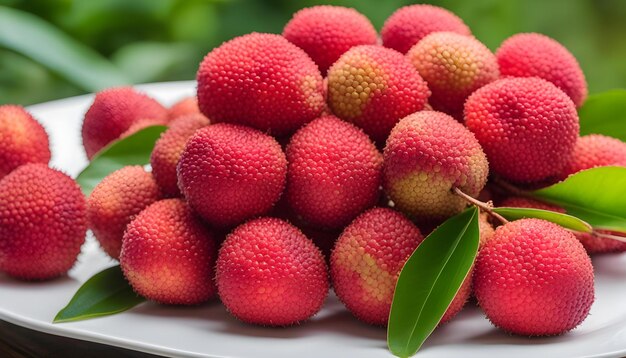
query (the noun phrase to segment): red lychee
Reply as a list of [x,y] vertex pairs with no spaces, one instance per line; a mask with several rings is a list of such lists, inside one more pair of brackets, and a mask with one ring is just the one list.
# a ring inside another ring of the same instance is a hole
[[171,106],[168,110],[168,117],[169,121],[173,120],[184,115],[197,114],[201,113],[198,106],[197,98],[194,96],[191,96],[183,98]]
[[568,176],[576,173],[580,171],[597,167],[608,166],[621,166],[626,167],[626,144],[618,139],[598,134],[592,134],[578,138],[571,159],[563,170],[560,177],[564,179]]

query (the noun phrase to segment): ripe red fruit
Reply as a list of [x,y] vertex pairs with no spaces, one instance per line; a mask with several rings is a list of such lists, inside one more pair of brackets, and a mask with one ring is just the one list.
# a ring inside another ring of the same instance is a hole
[[304,124],[318,117],[324,108],[324,102],[321,73],[315,64],[305,52],[279,35],[253,33],[232,39],[213,50],[204,58],[197,73],[198,89],[198,103],[200,111],[213,121],[247,125],[280,136],[292,133]]
[[340,229],[346,225],[364,210],[375,205],[379,196],[382,177],[382,157],[370,139],[359,129],[351,124],[329,115],[315,120],[299,130],[292,138],[287,147],[287,159],[289,163],[286,195],[289,206],[305,221],[312,225],[329,229]]
[[500,226],[480,252],[475,267],[474,288],[479,304],[493,324],[508,332],[521,335],[534,336],[555,335],[564,333],[578,326],[587,316],[594,299],[594,275],[590,258],[573,234],[555,224],[543,220],[533,219],[523,219]]
[[197,131],[188,141],[180,159],[177,170],[178,174],[179,186],[183,194],[197,213],[210,223],[217,226],[229,226],[238,224],[249,218],[268,212],[280,197],[285,185],[287,169],[287,161],[281,147],[273,137],[248,127],[221,123],[208,126]]
[[327,70],[341,55],[354,46],[376,44],[377,40],[377,32],[369,20],[355,9],[337,6],[323,5],[303,9],[295,13],[283,30],[283,36],[288,40],[304,50],[315,62],[324,75]]
[[26,164],[13,171],[0,181],[0,270],[17,278],[29,280],[42,280],[64,275],[74,264],[84,241],[87,225],[85,199],[78,185],[68,176],[43,164]]
[[168,120],[171,121],[179,117],[186,115],[195,114],[199,114],[201,113],[198,106],[197,98],[194,96],[189,96],[191,97],[186,97],[180,100],[171,106],[168,110]]
[[146,207],[159,199],[161,194],[158,186],[151,174],[147,172],[140,166],[127,166],[108,175],[94,188],[87,201],[89,227],[104,250],[108,255],[115,259],[119,258],[124,232],[129,222]]
[[575,57],[563,46],[555,40],[542,34],[532,33],[520,33],[512,36],[504,41],[496,53],[502,76],[523,77],[540,77],[552,83],[562,90],[570,97],[577,107],[581,106],[587,97],[587,84],[583,73]]
[[429,102],[433,109],[447,113],[458,119],[462,119],[463,105],[468,96],[479,88],[498,79],[499,73],[496,57],[485,45],[473,37],[450,32],[437,32],[428,35],[409,50],[407,57],[428,85],[432,93]]
[[15,169],[22,165],[29,163],[36,163],[47,164],[51,157],[48,136],[44,128],[21,106],[9,105],[1,105],[0,110],[0,179],[8,174]]
[[421,222],[430,221],[439,222],[463,210],[467,204],[465,200],[451,191],[455,187],[476,198],[485,185],[489,171],[487,159],[474,135],[455,119],[441,112],[423,111],[404,117],[392,130],[384,150],[384,185],[385,192],[395,204],[397,209]]
[[604,166],[621,166],[626,167],[626,144],[618,139],[598,134],[590,134],[592,135],[583,136],[578,139],[574,148],[573,154],[571,159],[562,171],[561,178],[565,179],[568,176],[583,170]]
[[213,267],[216,257],[217,244],[213,235],[182,199],[165,199],[154,203],[141,212],[128,226],[124,236],[120,258],[120,264],[125,276],[135,291],[150,300],[166,304],[194,305],[204,302],[214,296],[216,290],[213,281]]
[[82,128],[82,134],[83,144],[89,160],[100,150],[111,142],[117,139],[137,121],[149,119],[165,124],[167,120],[167,110],[154,99],[129,87],[120,87],[107,89],[96,94],[94,101],[86,113]]
[[181,195],[178,185],[176,168],[185,146],[188,140],[197,130],[210,124],[210,121],[199,112],[180,116],[170,122],[168,128],[157,141],[151,154],[150,161],[153,176],[165,196],[170,197],[175,197]]
[[329,287],[326,263],[320,250],[294,226],[282,220],[274,218],[260,218],[241,225],[228,235],[219,252],[216,268],[216,280],[219,296],[230,313],[240,320],[248,323],[271,326],[285,326],[295,324],[308,319],[319,311],[327,295]]
[[553,179],[559,176],[571,157],[579,133],[579,120],[574,104],[568,96],[551,83],[538,78],[505,78],[484,86],[472,94],[465,103],[465,124],[476,136],[488,157],[490,166],[494,173],[514,182],[529,183]]
[[428,99],[430,92],[426,84],[419,74],[407,59],[396,51],[379,46],[371,45],[364,45],[352,48],[341,56],[328,71],[328,101],[330,109],[335,115],[360,127],[374,140],[379,143],[383,143],[396,123],[405,116],[423,109]]
[[385,22],[381,31],[381,36],[385,47],[392,48],[402,53],[406,53],[414,45],[430,33],[444,31],[453,32],[464,35],[471,35],[471,31],[463,21],[463,20],[451,12],[443,8],[430,5],[420,4],[402,7],[395,11]]

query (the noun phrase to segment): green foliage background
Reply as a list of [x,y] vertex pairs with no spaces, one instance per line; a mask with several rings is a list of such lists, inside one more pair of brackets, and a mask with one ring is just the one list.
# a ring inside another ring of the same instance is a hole
[[[253,0],[0,0],[0,15],[12,16],[20,11],[49,26],[41,29],[52,36],[65,36],[71,44],[93,50],[120,72],[124,82],[133,83],[193,79],[198,63],[210,49],[235,36],[255,31],[279,33],[294,11],[302,7],[325,3],[355,7],[369,17],[378,29],[396,8],[415,2],[398,0],[339,0],[335,1]],[[579,60],[588,80],[591,93],[626,86],[626,0],[441,0],[428,2],[448,8],[463,18],[477,37],[493,50],[507,37],[518,32],[540,32],[555,38],[569,48]],[[84,93],[94,89],[93,81],[81,76],[73,76],[53,65],[46,57],[37,57],[3,40],[8,36],[33,49],[49,54],[60,53],[52,41],[39,40],[26,31],[17,31],[5,21],[5,26],[0,22],[0,103],[29,104]],[[94,61],[94,70],[103,68],[102,63],[96,65],[92,55],[87,62]],[[70,70],[86,64],[68,63]],[[20,19],[16,19],[20,24],[31,26]]]

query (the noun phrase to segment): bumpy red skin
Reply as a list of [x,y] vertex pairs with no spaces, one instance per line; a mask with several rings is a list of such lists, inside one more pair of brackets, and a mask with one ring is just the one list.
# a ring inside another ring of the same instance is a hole
[[23,107],[14,105],[2,105],[0,108],[0,149],[0,179],[8,174],[15,169],[22,165],[29,163],[36,163],[47,164],[51,157],[48,135],[45,130]]
[[136,121],[125,131],[119,136],[119,139],[122,139],[132,135],[148,127],[152,126],[163,125],[167,125],[162,118],[160,119],[144,118],[146,119],[140,119]]
[[179,161],[177,169],[179,186],[183,194],[198,214],[213,225],[224,227],[236,225],[250,218],[268,212],[280,197],[285,186],[287,170],[287,160],[279,144],[273,137],[248,127],[219,123],[200,129],[189,139]]
[[79,187],[70,177],[43,164],[25,164],[12,172],[0,181],[0,270],[14,277],[27,280],[42,280],[54,278],[65,274],[74,264],[84,241],[87,228],[86,207],[85,199]]
[[385,192],[394,203],[396,208],[421,222],[430,221],[441,221],[463,210],[467,203],[463,199],[452,193],[453,187],[457,187],[470,196],[477,196],[485,185],[489,171],[487,159],[475,137],[460,123],[450,116],[440,112],[422,111],[406,117],[399,122],[389,136],[384,152],[384,181],[383,185]]
[[328,229],[339,229],[345,226],[364,210],[375,205],[378,200],[380,192],[379,188],[382,182],[382,156],[373,143],[362,130],[334,116],[325,116],[311,122],[294,134],[286,149],[287,159],[289,163],[286,195],[289,206],[305,221],[312,225]]
[[468,96],[479,88],[498,79],[499,73],[496,57],[486,46],[473,37],[450,32],[436,32],[428,35],[410,49],[406,55],[426,82],[432,93],[429,102],[433,109],[447,113],[460,120],[462,119],[463,105]]
[[591,260],[580,243],[573,234],[553,223],[536,219],[522,219],[504,225],[498,228],[492,239],[488,241],[479,254],[475,265],[474,280],[474,288],[479,304],[493,324],[510,333],[528,336],[542,336],[562,334],[578,326],[587,316],[594,299],[594,275]]
[[164,304],[193,305],[207,301],[215,295],[216,289],[213,280],[213,269],[217,254],[217,244],[214,236],[182,199],[165,199],[154,203],[141,212],[128,226],[124,236],[120,258],[120,264],[125,276],[135,291],[150,300]]
[[579,108],[584,103],[588,92],[585,77],[575,57],[563,46],[555,40],[542,34],[532,33],[524,33],[514,35],[503,42],[496,54],[502,76],[523,77],[540,77],[554,84],[566,93]]
[[579,120],[574,104],[568,96],[551,83],[538,78],[504,78],[481,88],[469,97],[465,105],[465,124],[475,135],[486,153],[493,172],[511,181],[521,183],[530,183],[553,179],[559,176],[570,159],[578,137],[579,129]]
[[197,75],[198,86],[197,97],[200,111],[213,121],[247,125],[278,136],[291,134],[301,126],[319,116],[324,108],[324,101],[321,74],[317,66],[305,52],[279,35],[252,33],[231,40],[210,52],[201,63]]
[[327,5],[323,5],[303,9],[295,13],[292,19],[288,22],[283,31],[283,36],[288,40],[304,50],[315,62],[324,75],[328,68],[344,53],[351,48],[358,45],[372,45],[377,43],[377,32],[369,20],[362,14],[352,8]]
[[210,121],[203,115],[199,113],[194,113],[180,116],[171,121],[168,128],[157,141],[151,154],[150,161],[154,178],[166,197],[177,197],[181,195],[178,183],[176,168],[187,141],[197,130],[210,124]]
[[396,51],[379,46],[371,45],[363,45],[354,47],[345,53],[331,67],[328,72],[328,103],[331,110],[336,116],[360,127],[374,140],[378,143],[384,143],[391,130],[400,119],[412,113],[424,109],[430,93],[426,83],[407,59]]
[[626,144],[618,139],[598,134],[593,134],[579,137],[578,139],[571,159],[565,167],[560,177],[564,179],[568,176],[583,170],[604,166],[621,166],[626,167]]
[[186,115],[195,114],[199,114],[201,113],[199,109],[197,99],[194,95],[190,97],[186,97],[180,100],[171,106],[168,110],[168,116],[169,122],[179,117]]
[[140,166],[128,166],[114,172],[105,177],[94,189],[87,200],[89,227],[105,252],[114,259],[118,259],[121,249],[124,232],[129,222],[138,214],[149,205],[160,199],[161,195],[159,187],[151,174],[147,172]]
[[292,225],[280,219],[266,217],[254,220],[239,226],[227,237],[220,250],[216,266],[216,280],[219,296],[230,313],[238,319],[247,323],[270,326],[288,326],[308,319],[320,310],[329,290],[327,267],[321,252],[302,232]]
[[394,49],[402,53],[407,53],[409,49],[430,33],[444,31],[453,32],[464,35],[471,35],[471,32],[467,25],[457,16],[451,12],[443,8],[430,5],[420,4],[402,7],[395,11],[385,22],[381,31],[381,35],[384,46]]
[[[606,238],[602,238],[590,233],[575,233],[576,238],[580,241],[589,254],[617,253],[622,252],[626,252],[626,243],[616,240]],[[521,197],[511,197],[502,201],[499,206],[506,207],[534,208],[539,209],[553,211],[561,213],[567,213],[564,209],[560,207],[535,200]],[[609,231],[600,230],[600,232],[610,234],[616,234]],[[622,236],[624,234],[617,234]]]
[[97,93],[93,103],[86,113],[82,128],[82,141],[89,160],[100,150],[111,142],[117,139],[133,125],[137,120],[154,119],[165,124],[167,120],[167,110],[154,99],[129,87],[119,87],[105,90]]

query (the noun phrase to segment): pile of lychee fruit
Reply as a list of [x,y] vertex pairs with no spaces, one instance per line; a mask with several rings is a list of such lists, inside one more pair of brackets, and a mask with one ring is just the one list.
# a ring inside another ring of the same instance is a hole
[[[196,305],[217,297],[238,320],[258,325],[285,326],[307,321],[321,309],[331,287],[355,318],[374,325],[386,325],[397,279],[405,261],[434,228],[469,205],[458,192],[511,206],[562,209],[501,191],[498,181],[521,188],[545,187],[583,169],[611,165],[626,166],[626,143],[599,134],[580,137],[577,109],[587,98],[586,80],[575,58],[557,41],[536,33],[517,34],[504,41],[495,54],[473,36],[461,19],[447,10],[429,5],[412,5],[398,9],[383,25],[380,36],[367,18],[355,10],[336,6],[318,6],[300,10],[287,24],[282,35],[254,33],[234,38],[208,53],[197,71],[197,97],[184,99],[168,109],[150,97],[131,88],[111,88],[97,94],[83,121],[82,138],[89,159],[114,141],[156,123],[169,126],[155,145],[149,167],[127,166],[106,176],[86,198],[72,178],[46,165],[51,157],[46,133],[30,114],[18,106],[0,106],[0,270],[25,280],[41,280],[63,275],[73,266],[89,227],[107,254],[119,261],[125,276],[137,294],[163,304]],[[484,212],[480,216],[481,245],[476,263],[441,322],[451,320],[473,293],[490,321],[507,332],[525,335],[553,335],[569,331],[585,320],[594,299],[594,275],[589,253],[626,251],[626,243],[572,232],[539,218],[500,223]]]

